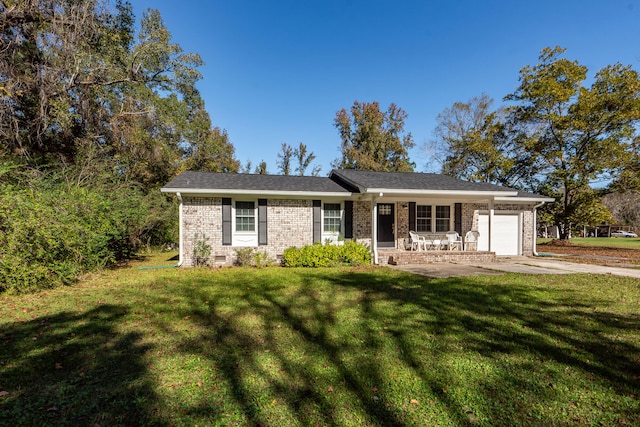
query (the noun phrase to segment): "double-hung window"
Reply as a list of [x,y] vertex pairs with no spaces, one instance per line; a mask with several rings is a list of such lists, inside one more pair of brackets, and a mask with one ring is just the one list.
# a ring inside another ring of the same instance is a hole
[[451,228],[451,206],[445,205],[416,205],[416,221],[415,226],[417,232],[436,232],[440,233],[449,231]]
[[256,228],[255,227],[255,202],[249,202],[237,201],[236,204],[235,216],[236,224],[236,231],[241,232],[254,232]]
[[432,206],[428,205],[418,205],[416,208],[416,232],[432,232],[432,227],[431,223],[432,221]]
[[324,232],[341,232],[341,207],[340,203],[324,203]]
[[435,222],[436,228],[435,232],[446,232],[451,230],[450,225],[450,220],[451,206],[435,206],[436,215]]

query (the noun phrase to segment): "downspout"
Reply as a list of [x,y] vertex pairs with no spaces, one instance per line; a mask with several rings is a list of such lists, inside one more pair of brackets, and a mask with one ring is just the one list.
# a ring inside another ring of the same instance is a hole
[[545,204],[545,202],[541,202],[533,207],[533,239],[532,246],[533,244],[532,252],[533,256],[540,256],[537,251],[537,209]]
[[184,246],[183,243],[183,201],[180,192],[177,192],[176,195],[179,201],[179,243],[178,241],[179,247],[179,259],[178,263],[176,267],[182,266],[184,258],[183,255]]

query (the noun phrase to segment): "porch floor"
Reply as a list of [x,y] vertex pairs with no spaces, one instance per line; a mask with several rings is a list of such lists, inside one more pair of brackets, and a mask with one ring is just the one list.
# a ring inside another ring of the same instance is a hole
[[484,263],[495,262],[497,258],[495,252],[481,251],[457,251],[441,250],[419,251],[413,251],[390,248],[378,248],[378,260],[380,265],[397,265],[420,264],[439,262],[477,262]]

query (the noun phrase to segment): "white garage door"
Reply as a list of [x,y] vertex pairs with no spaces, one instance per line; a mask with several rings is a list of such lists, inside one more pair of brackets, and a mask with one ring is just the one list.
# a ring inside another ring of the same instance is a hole
[[[493,229],[492,251],[499,255],[520,255],[521,239],[519,214],[494,214]],[[488,250],[488,214],[481,214],[479,217],[479,234],[478,250]]]

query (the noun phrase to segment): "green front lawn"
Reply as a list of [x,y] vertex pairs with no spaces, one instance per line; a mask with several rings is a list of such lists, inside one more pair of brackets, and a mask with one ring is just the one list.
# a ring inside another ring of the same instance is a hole
[[540,276],[508,275],[433,280],[388,269],[369,267],[356,269],[194,269],[120,270],[93,277],[75,286],[24,296],[0,296],[0,425],[252,425],[275,426],[306,425],[607,425],[640,424],[640,286],[636,280],[607,276],[577,275]]
[[[572,238],[568,241],[572,244],[580,246],[601,247],[615,248],[634,249],[640,250],[640,238],[628,238],[590,237],[588,238]],[[550,242],[553,239],[547,238],[540,238],[536,240],[538,244]]]

